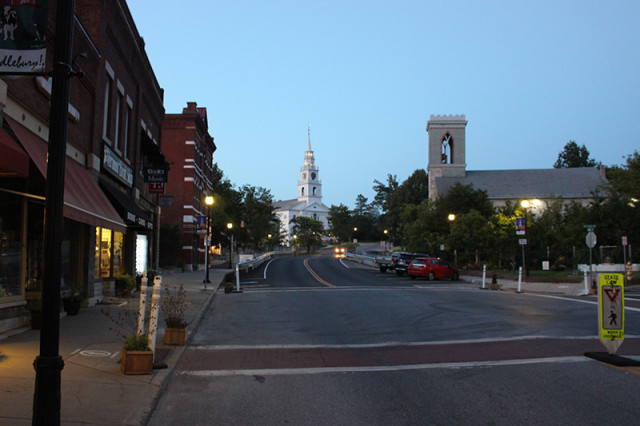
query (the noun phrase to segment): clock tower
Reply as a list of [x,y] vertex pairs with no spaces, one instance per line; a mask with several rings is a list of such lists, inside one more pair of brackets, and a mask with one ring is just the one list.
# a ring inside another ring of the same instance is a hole
[[310,139],[310,124],[308,127],[308,134],[307,149],[305,152],[303,165],[300,170],[300,179],[298,182],[298,201],[305,202],[308,204],[315,202],[320,202],[322,197],[321,186],[318,169],[315,164],[314,154],[311,148]]

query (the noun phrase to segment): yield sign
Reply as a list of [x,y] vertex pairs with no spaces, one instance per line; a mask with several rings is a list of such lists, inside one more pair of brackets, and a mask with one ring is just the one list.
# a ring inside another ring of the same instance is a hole
[[624,282],[622,274],[601,274],[600,279],[598,297],[598,311],[599,333],[600,340],[610,354],[614,354],[621,344],[624,339],[624,291],[623,284]]

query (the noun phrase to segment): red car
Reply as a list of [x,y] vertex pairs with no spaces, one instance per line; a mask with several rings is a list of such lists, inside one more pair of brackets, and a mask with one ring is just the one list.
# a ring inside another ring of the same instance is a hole
[[447,261],[442,259],[429,257],[422,257],[413,259],[408,268],[408,274],[412,280],[418,277],[425,277],[430,280],[448,278],[455,281],[459,278],[459,271]]

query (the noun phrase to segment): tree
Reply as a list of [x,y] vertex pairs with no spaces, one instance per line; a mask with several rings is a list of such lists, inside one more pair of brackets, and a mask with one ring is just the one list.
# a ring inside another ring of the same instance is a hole
[[322,235],[324,231],[323,225],[321,221],[311,218],[302,216],[298,216],[290,221],[293,225],[292,231],[296,237],[297,244],[298,244],[307,248],[307,253],[309,253],[312,246],[320,244]]
[[570,141],[565,146],[563,151],[559,153],[558,158],[554,165],[554,168],[564,168],[587,167],[594,167],[599,164],[594,160],[589,158],[589,153],[584,144],[579,147],[575,141]]
[[328,219],[330,232],[341,242],[348,242],[353,228],[353,219],[350,211],[347,206],[341,204],[337,206],[333,205],[329,209]]
[[278,234],[279,224],[274,213],[274,209],[272,205],[272,196],[269,190],[261,187],[256,187],[248,185],[244,185],[239,192],[241,196],[241,211],[240,224],[244,223],[244,227],[233,232],[237,235],[238,240],[248,247],[255,250],[261,249],[269,234],[273,235]]

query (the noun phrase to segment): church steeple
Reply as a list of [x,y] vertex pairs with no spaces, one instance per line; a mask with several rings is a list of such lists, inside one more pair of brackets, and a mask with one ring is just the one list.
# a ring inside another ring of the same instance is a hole
[[310,135],[310,125],[308,125],[308,130],[307,149],[305,152],[303,167],[301,169],[300,179],[298,183],[298,200],[309,204],[313,202],[320,202],[322,197],[321,190],[321,182],[319,178],[319,174],[318,169],[315,164],[314,153],[311,148]]

